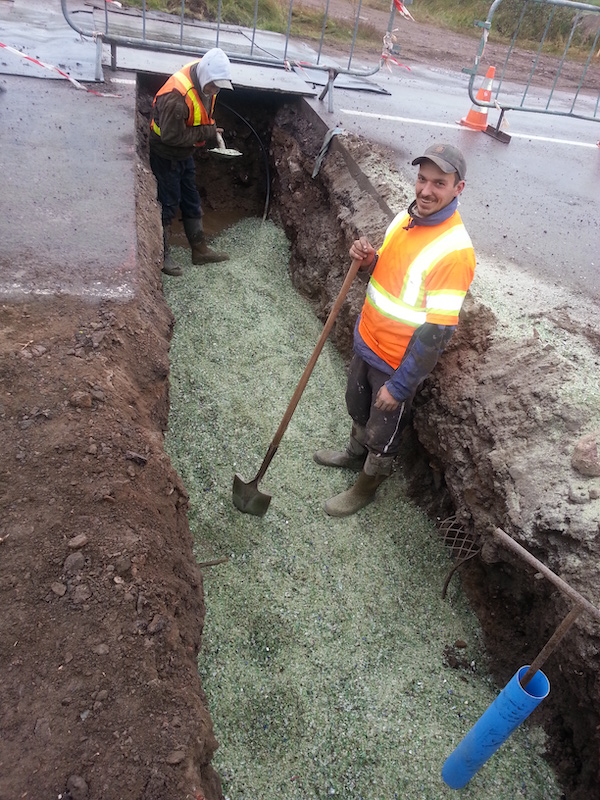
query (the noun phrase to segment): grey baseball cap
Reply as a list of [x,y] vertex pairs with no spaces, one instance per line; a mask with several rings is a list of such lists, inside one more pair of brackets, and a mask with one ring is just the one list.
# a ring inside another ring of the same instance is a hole
[[439,143],[428,147],[423,154],[412,161],[413,166],[421,163],[426,160],[430,160],[440,168],[444,173],[457,173],[460,180],[464,180],[466,176],[466,161],[461,151],[456,147],[452,145],[443,143]]

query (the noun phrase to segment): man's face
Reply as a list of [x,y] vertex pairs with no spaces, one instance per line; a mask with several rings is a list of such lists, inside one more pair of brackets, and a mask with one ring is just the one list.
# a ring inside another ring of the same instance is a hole
[[431,161],[425,161],[420,164],[416,184],[416,195],[417,209],[420,216],[425,217],[431,215],[445,207],[464,190],[464,179],[455,184],[456,173],[445,173]]

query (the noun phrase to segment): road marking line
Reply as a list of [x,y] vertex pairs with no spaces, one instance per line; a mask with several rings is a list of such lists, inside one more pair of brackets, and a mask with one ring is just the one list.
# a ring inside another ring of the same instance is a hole
[[369,118],[411,123],[413,124],[447,128],[464,130],[463,126],[456,124],[437,122],[389,115],[379,114],[369,112],[357,111],[353,109],[340,109],[341,113],[356,116],[371,117]]
[[[419,125],[425,125],[431,127],[447,128],[459,130],[466,130],[465,126],[455,124],[410,118],[359,111],[352,109],[340,109],[341,113],[354,116],[361,116],[376,119],[393,121]],[[525,139],[589,148],[598,149],[597,143],[575,141],[520,133],[511,133],[508,134],[513,138]]]

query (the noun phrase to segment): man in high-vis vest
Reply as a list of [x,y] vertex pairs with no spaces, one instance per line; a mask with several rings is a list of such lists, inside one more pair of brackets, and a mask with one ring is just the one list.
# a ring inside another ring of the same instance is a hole
[[192,249],[192,264],[203,264],[228,260],[227,254],[215,252],[207,246],[203,229],[201,201],[196,182],[194,152],[197,147],[217,145],[217,129],[213,114],[217,95],[220,89],[232,89],[230,60],[220,48],[212,48],[201,59],[187,64],[169,78],[154,97],[150,136],[150,164],[157,181],[158,199],[161,204],[164,248],[163,273],[174,276],[182,276],[183,270],[173,259],[170,250],[171,224],[180,208],[184,230]]
[[382,246],[376,251],[366,237],[355,240],[350,250],[350,257],[361,261],[361,269],[371,271],[365,302],[354,330],[354,355],[350,365],[346,393],[346,405],[352,420],[351,435],[344,451],[320,450],[314,454],[315,462],[326,466],[348,468],[360,473],[354,486],[325,502],[324,510],[331,516],[344,517],[355,513],[373,500],[379,485],[391,474],[394,460],[399,453],[401,433],[407,422],[412,401],[419,386],[433,369],[456,328],[462,304],[474,276],[475,256],[471,240],[457,210],[458,198],[465,186],[466,162],[459,148],[441,142],[431,146],[411,163],[419,166],[416,182],[416,198],[405,212],[398,213],[387,229]]

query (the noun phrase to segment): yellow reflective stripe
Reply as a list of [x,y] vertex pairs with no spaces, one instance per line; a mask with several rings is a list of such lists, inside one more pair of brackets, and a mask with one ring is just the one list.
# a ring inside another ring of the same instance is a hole
[[400,297],[403,302],[411,306],[419,305],[423,295],[423,275],[444,257],[456,251],[472,247],[471,239],[463,225],[457,225],[439,236],[419,253],[410,266],[406,276],[405,285]]
[[161,135],[160,130],[160,128],[153,119],[152,122],[152,130],[159,136]]
[[458,314],[462,307],[463,301],[467,293],[459,290],[442,290],[428,293],[426,304],[427,310],[434,310],[443,313]]
[[[443,233],[421,251],[416,257],[408,269],[403,288],[399,297],[395,297],[384,289],[373,277],[367,286],[367,299],[377,310],[385,316],[408,325],[417,326],[425,322],[427,313],[433,311],[445,316],[456,316],[461,308],[466,292],[448,289],[428,292],[426,303],[427,311],[422,308],[425,291],[424,286],[424,275],[443,258],[459,250],[472,248],[471,240],[463,225],[458,225]],[[395,227],[408,215],[399,215],[389,228]]]
[[379,312],[385,316],[408,325],[417,327],[426,321],[426,312],[423,310],[418,310],[412,307],[408,307],[392,297],[376,284],[372,277],[367,288],[367,299]]
[[192,123],[192,126],[198,126],[202,124],[201,104],[200,104],[198,96],[191,80],[183,72],[179,72],[177,77],[185,88],[186,94],[192,102],[194,110],[194,115]]
[[410,220],[410,215],[406,212],[399,212],[392,221],[389,225],[385,232],[384,241],[379,251],[381,253],[389,240],[390,236],[393,232],[399,225],[404,223],[408,224]]

